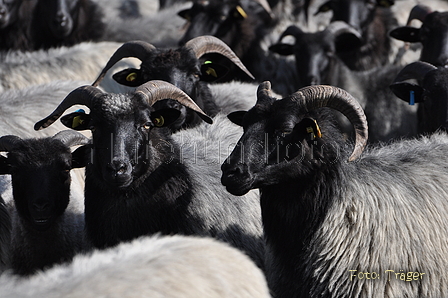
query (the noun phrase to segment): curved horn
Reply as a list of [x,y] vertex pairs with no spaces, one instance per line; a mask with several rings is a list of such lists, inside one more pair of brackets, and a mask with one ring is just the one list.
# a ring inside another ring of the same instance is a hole
[[401,82],[410,79],[415,79],[419,81],[421,81],[426,74],[427,73],[432,70],[436,69],[438,68],[429,63],[421,61],[417,61],[412,63],[411,63],[406,66],[399,72],[394,80],[394,83],[399,82]]
[[253,79],[255,79],[253,75],[249,71],[246,67],[228,45],[218,38],[212,36],[206,35],[208,36],[200,36],[192,39],[186,43],[184,47],[189,49],[193,51],[195,55],[198,59],[204,55],[210,53],[217,53],[222,55],[226,57],[243,71],[250,77]]
[[335,36],[346,33],[350,33],[357,37],[360,41],[362,38],[361,34],[354,28],[347,23],[343,21],[333,21],[327,26],[325,30],[327,30]]
[[23,140],[19,137],[14,135],[7,135],[0,138],[0,152],[8,152],[12,150],[17,147],[18,144],[22,143]]
[[257,93],[257,98],[256,105],[264,105],[271,102],[272,94],[271,85],[270,81],[264,81],[258,86]]
[[292,102],[301,102],[305,104],[305,108],[309,111],[324,107],[332,108],[340,112],[347,117],[354,127],[356,136],[355,147],[348,161],[352,161],[358,158],[361,154],[366,146],[368,135],[368,127],[366,117],[362,108],[356,99],[344,90],[333,86],[316,85],[302,88],[288,97]]
[[172,99],[177,101],[188,108],[193,110],[206,122],[211,124],[213,122],[211,118],[205,114],[189,96],[184,92],[182,90],[167,82],[159,80],[152,80],[136,88],[135,93],[143,97],[151,107],[155,103],[160,100],[167,99]]
[[419,5],[415,5],[410,12],[407,22],[407,26],[409,26],[412,20],[416,19],[422,21],[420,22],[424,22],[424,20],[428,14],[432,12],[432,9],[426,5],[418,4]]
[[58,132],[51,138],[59,140],[68,147],[70,147],[80,145],[84,145],[88,143],[89,142],[89,138],[77,131],[73,130],[66,130]]
[[92,85],[92,86],[97,87],[106,74],[108,70],[114,66],[118,62],[123,58],[134,57],[144,61],[150,52],[154,51],[157,48],[151,44],[144,41],[131,41],[125,43],[116,50],[109,60],[104,68],[101,72],[98,77]]
[[95,87],[91,86],[83,86],[76,89],[69,93],[66,97],[59,105],[50,115],[43,119],[37,122],[34,127],[35,130],[39,130],[47,127],[54,123],[66,110],[72,106],[77,104],[84,105],[90,107],[92,102],[94,98],[102,96],[104,93],[99,89]]

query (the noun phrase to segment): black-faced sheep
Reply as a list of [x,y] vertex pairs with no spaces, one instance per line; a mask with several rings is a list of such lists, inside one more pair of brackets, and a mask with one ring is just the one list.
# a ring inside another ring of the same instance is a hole
[[[123,58],[134,57],[142,61],[140,69],[131,68],[115,73],[112,77],[121,84],[135,87],[151,80],[163,80],[169,82],[187,93],[196,103],[202,109],[210,116],[215,116],[218,111],[215,101],[210,92],[209,82],[215,81],[226,76],[231,64],[236,66],[247,76],[252,76],[232,50],[220,40],[211,36],[202,36],[189,41],[186,45],[175,50],[171,49],[159,49],[148,43],[141,41],[134,41],[123,44],[112,56],[92,86],[97,86],[112,66]],[[177,120],[170,125],[171,131],[176,131],[182,128],[192,127],[203,121],[196,113],[173,100],[166,100],[156,104],[158,108],[177,108],[181,113]],[[220,63],[223,58],[227,62]],[[214,57],[219,61],[214,62]],[[216,55],[211,57],[207,55]]]
[[[154,109],[154,102],[168,98],[174,99],[199,113],[201,118],[210,123],[211,121],[184,92],[168,83],[160,81],[150,81],[138,87],[135,92],[128,94],[114,94],[104,93],[92,86],[80,87],[69,94],[51,115],[36,123],[35,129],[45,128],[58,119],[66,109],[75,104],[81,104],[90,108],[90,114],[72,113],[65,116],[60,120],[69,127],[79,130],[92,129],[92,160],[86,167],[85,192],[85,215],[87,235],[95,247],[102,248],[109,247],[123,241],[128,241],[141,235],[158,233],[167,234],[208,235],[222,240],[245,251],[261,268],[264,251],[262,236],[261,218],[257,193],[251,193],[244,201],[228,194],[219,183],[219,174],[220,158],[236,140],[235,126],[225,126],[221,132],[222,139],[209,139],[213,134],[212,130],[199,126],[197,138],[192,147],[190,143],[177,141],[166,126],[175,121],[180,112],[175,109]],[[198,155],[198,150],[204,150],[206,155],[216,159],[201,161]],[[182,140],[182,131],[175,134]],[[80,117],[77,122],[73,122],[74,117]],[[80,118],[85,121],[79,125]],[[191,133],[193,128],[184,132]]]
[[[361,107],[351,95],[341,89],[330,86],[310,86],[280,100],[271,97],[269,82],[260,85],[257,103],[251,110],[228,115],[234,122],[242,125],[245,131],[233,151],[222,166],[222,182],[230,193],[241,196],[251,189],[259,188],[267,252],[266,269],[267,279],[275,297],[345,297],[444,297],[448,295],[448,278],[442,273],[448,265],[448,223],[446,216],[448,209],[448,154],[448,135],[441,133],[419,139],[405,140],[363,150],[367,140],[367,122]],[[347,144],[325,107],[335,109],[343,113],[354,126],[356,133],[355,145]]]
[[[406,66],[399,72],[390,87],[396,96],[408,103],[418,104],[418,129],[419,133],[424,134],[432,133],[440,129],[444,130],[448,130],[448,69],[443,67],[437,67],[429,63],[418,61]],[[418,83],[405,82],[410,79],[415,79]]]
[[2,0],[0,3],[0,51],[15,50],[30,50],[31,48],[30,38],[28,30],[32,13],[37,0]]
[[[0,151],[8,153],[7,158],[1,157],[0,170],[1,174],[11,174],[13,191],[14,207],[10,209],[12,220],[11,241],[9,250],[10,266],[15,274],[28,275],[57,263],[70,261],[76,253],[88,248],[84,238],[84,214],[73,213],[66,210],[69,203],[70,189],[70,170],[75,167],[84,166],[70,153],[70,147],[87,144],[88,138],[75,131],[69,130],[61,132],[50,138],[30,139],[22,139],[13,135],[4,136],[0,138]],[[85,160],[83,155],[80,160]]]
[[6,275],[0,277],[0,290],[3,298],[32,297],[58,298],[63,297],[77,298],[94,297],[120,298],[127,297],[176,298],[180,297],[189,298],[207,297],[212,298],[270,298],[269,292],[264,275],[253,263],[249,258],[237,250],[221,242],[209,238],[189,237],[176,235],[161,237],[142,237],[129,243],[124,243],[107,250],[95,250],[90,254],[76,256],[71,264],[57,266],[27,279],[20,279]]
[[103,35],[105,26],[102,20],[102,12],[96,3],[91,0],[37,0],[33,13],[30,29],[30,37],[32,44],[33,50],[64,46],[71,46],[78,43],[86,41],[98,41]]

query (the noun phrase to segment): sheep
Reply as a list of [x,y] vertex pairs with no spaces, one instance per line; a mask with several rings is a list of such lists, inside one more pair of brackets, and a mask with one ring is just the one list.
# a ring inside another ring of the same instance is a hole
[[[447,37],[448,31],[448,12],[444,12],[432,11],[430,7],[421,4],[414,6],[409,15],[408,21],[408,25],[396,28],[389,33],[393,38],[407,42],[414,43],[421,43],[422,47],[420,55],[420,60],[438,66],[445,67],[448,63],[447,51],[448,47]],[[410,22],[414,19],[420,20],[422,24],[420,28],[417,28],[410,26]]]
[[3,298],[22,297],[45,297],[49,298],[64,297],[70,298],[93,297],[151,297],[155,298],[194,297],[224,298],[229,297],[254,298],[266,298],[270,297],[265,278],[262,273],[249,258],[237,250],[221,242],[208,238],[191,237],[177,235],[165,236],[141,237],[129,243],[122,243],[116,247],[105,250],[95,250],[90,254],[76,256],[71,264],[57,266],[26,279],[19,279],[9,276],[0,277],[0,289]]
[[[258,82],[268,79],[276,82],[275,91],[281,94],[288,94],[298,89],[296,71],[288,58],[275,56],[267,50],[266,43],[270,43],[271,35],[275,35],[276,24],[282,21],[274,19],[269,5],[264,1],[240,1],[230,0],[222,1],[215,0],[211,1],[199,1],[189,8],[178,13],[188,20],[188,28],[183,36],[179,41],[180,45],[198,36],[205,35],[213,35],[225,42],[241,60]],[[233,79],[244,81],[248,81],[248,77],[236,73]]]
[[[92,85],[96,86],[101,82],[103,77],[115,63],[126,57],[135,57],[142,61],[140,69],[130,68],[116,73],[112,76],[118,83],[132,87],[136,87],[150,80],[163,80],[171,83],[185,92],[209,115],[213,117],[217,114],[216,102],[210,93],[209,82],[225,77],[229,68],[229,64],[235,65],[247,76],[252,76],[245,66],[228,46],[220,40],[211,36],[202,36],[189,41],[186,45],[175,50],[171,49],[159,49],[148,43],[141,41],[134,41],[123,44],[112,56],[98,77]],[[193,127],[202,121],[197,114],[172,100],[157,103],[157,108],[165,107],[170,108],[174,107],[181,111],[180,117],[168,127],[174,132],[182,128]],[[227,60],[221,63],[222,58]],[[209,58],[208,55],[216,55]]]
[[[296,26],[292,25],[286,29],[280,37],[278,42],[270,47],[270,50],[282,55],[294,55],[296,64],[296,70],[299,76],[302,86],[325,84],[336,86],[341,88],[356,96],[364,109],[368,119],[370,128],[369,133],[369,142],[388,141],[393,138],[412,137],[417,135],[417,108],[400,101],[388,88],[402,67],[398,65],[389,65],[364,71],[351,71],[338,56],[352,46],[356,46],[356,42],[360,36],[352,27],[341,21],[334,21],[322,31],[311,33],[306,33]],[[344,131],[351,133],[351,127],[342,116],[338,113],[339,122],[344,126]],[[293,36],[296,42],[292,45],[281,41],[287,36]]]
[[[80,133],[72,130],[60,131],[54,137],[25,139],[12,135],[0,137],[0,151],[9,153],[7,157],[1,159],[0,170],[1,174],[11,174],[12,180],[14,206],[11,210],[12,225],[10,251],[10,265],[15,274],[28,275],[57,263],[70,261],[76,253],[87,248],[84,238],[84,221],[83,214],[66,211],[69,203],[70,189],[70,169],[84,165],[70,151],[70,147],[85,144],[90,140]],[[81,160],[85,158],[81,155]]]
[[8,268],[9,262],[9,248],[11,236],[11,217],[4,200],[0,195],[0,275]]
[[0,51],[13,50],[27,50],[31,49],[30,39],[28,33],[30,18],[35,5],[35,0],[2,0],[0,3],[0,9],[1,13],[0,20]]
[[[196,111],[206,123],[212,122],[183,91],[164,81],[150,81],[136,88],[135,92],[127,94],[115,94],[105,93],[92,86],[80,87],[71,92],[49,116],[36,123],[34,128],[38,130],[49,126],[61,116],[67,108],[75,104],[88,106],[91,114],[72,113],[60,118],[63,124],[77,130],[92,129],[92,156],[85,169],[85,210],[86,234],[96,248],[106,248],[142,235],[158,233],[212,236],[243,250],[262,268],[264,250],[258,193],[249,193],[244,200],[228,195],[219,183],[219,172],[220,158],[236,139],[236,126],[225,122],[217,122],[208,129],[201,126],[178,132],[176,138],[166,127],[180,115],[178,109],[153,109],[155,101],[170,98]],[[197,128],[196,137],[190,134]],[[77,123],[73,122],[73,117],[79,117]],[[191,142],[182,141],[182,135]]]
[[[231,154],[223,163],[221,182],[233,195],[243,195],[251,189],[259,188],[266,247],[266,272],[268,283],[275,297],[447,297],[448,279],[441,272],[447,267],[448,239],[447,202],[448,164],[448,136],[442,132],[418,139],[402,140],[365,149],[368,132],[366,118],[360,105],[349,93],[336,87],[322,85],[305,87],[285,98],[278,100],[270,96],[270,83],[266,82],[259,86],[256,105],[250,111],[228,114],[232,121],[243,126],[244,132]],[[355,145],[347,144],[328,110],[322,107],[335,109],[343,113],[354,126],[356,133]]]
[[398,23],[390,8],[394,4],[395,0],[329,0],[320,6],[316,14],[332,10],[333,15],[331,21],[344,21],[356,29],[361,37],[359,47],[350,50],[340,54],[342,61],[352,70],[365,70],[389,64],[394,54],[391,39],[388,34],[391,29],[396,27]]
[[[108,57],[114,53],[122,44],[114,42],[102,42],[96,43],[90,42],[86,42],[70,47],[62,47],[55,49],[43,50],[31,52],[11,51],[0,55],[0,92],[10,89],[19,89],[34,85],[42,84],[57,80],[80,80],[93,81],[108,60]],[[102,82],[101,86],[105,91],[114,92],[123,92],[129,89],[120,86],[113,81],[109,76]],[[115,71],[125,68],[137,66],[134,59],[126,59],[126,61],[122,61],[121,65],[117,65]]]
[[[408,103],[412,100],[412,104],[418,103],[418,133],[425,134],[433,133],[440,129],[446,130],[448,122],[447,115],[447,110],[448,90],[446,82],[448,75],[448,70],[443,67],[438,68],[432,64],[420,61],[417,61],[406,66],[398,73],[394,81],[390,86],[395,95]],[[417,84],[405,82],[409,79],[417,79]]]
[[105,29],[105,25],[102,21],[102,12],[97,4],[91,0],[38,0],[33,10],[30,28],[30,37],[33,50],[44,49],[63,46],[70,46],[85,41],[98,41],[102,36]]

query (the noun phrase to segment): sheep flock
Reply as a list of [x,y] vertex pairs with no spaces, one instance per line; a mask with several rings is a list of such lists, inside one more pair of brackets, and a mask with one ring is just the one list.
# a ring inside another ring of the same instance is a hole
[[0,0],[0,237],[0,298],[44,297],[53,298],[131,297],[294,298],[448,298],[448,188],[448,0]]

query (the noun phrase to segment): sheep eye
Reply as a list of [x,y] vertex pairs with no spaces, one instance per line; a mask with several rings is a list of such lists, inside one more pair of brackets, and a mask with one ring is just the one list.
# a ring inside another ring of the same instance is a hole
[[151,127],[151,123],[150,122],[146,122],[143,126],[143,127],[145,130],[149,130]]
[[163,116],[160,115],[160,116],[154,118],[153,121],[153,122],[156,127],[160,127],[164,125],[165,121]]
[[126,77],[126,81],[131,82],[135,81],[136,80],[138,76],[137,73],[133,72],[129,74]]

